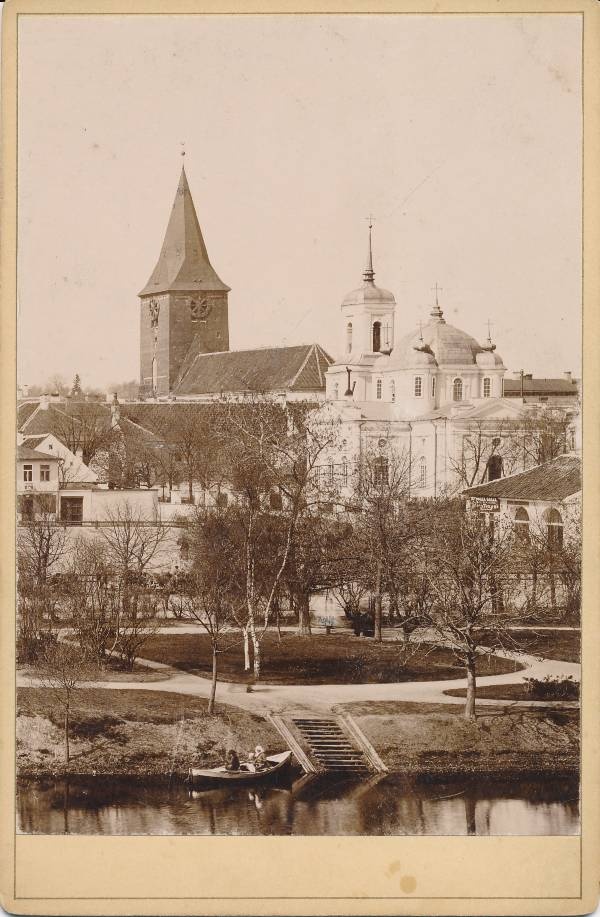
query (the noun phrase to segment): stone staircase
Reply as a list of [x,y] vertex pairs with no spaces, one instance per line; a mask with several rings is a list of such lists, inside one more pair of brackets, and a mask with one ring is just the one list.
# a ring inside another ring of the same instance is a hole
[[349,771],[356,774],[368,772],[368,767],[362,750],[357,749],[336,720],[321,718],[293,718],[292,722],[303,738],[311,754],[321,769],[329,771]]
[[369,776],[372,772],[385,773],[387,769],[360,729],[350,716],[339,717],[319,717],[312,714],[299,713],[291,715],[287,723],[281,716],[271,716],[270,719],[288,744],[300,764],[307,773],[317,773],[330,772],[347,773],[361,777]]

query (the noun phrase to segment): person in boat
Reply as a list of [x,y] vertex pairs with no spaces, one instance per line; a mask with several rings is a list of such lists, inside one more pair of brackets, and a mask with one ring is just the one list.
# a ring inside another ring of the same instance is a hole
[[235,772],[240,770],[240,762],[239,757],[236,751],[232,749],[229,749],[226,754],[225,767],[227,771]]
[[265,769],[267,767],[267,763],[266,759],[265,752],[262,746],[257,745],[254,752],[253,757],[253,761],[255,768],[257,771]]

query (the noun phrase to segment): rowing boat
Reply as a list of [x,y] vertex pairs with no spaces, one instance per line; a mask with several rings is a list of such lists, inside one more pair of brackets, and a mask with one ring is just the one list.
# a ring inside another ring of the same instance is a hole
[[290,761],[291,751],[280,753],[266,757],[267,766],[259,770],[255,770],[252,765],[242,764],[239,770],[229,771],[223,766],[216,768],[189,768],[189,778],[191,783],[207,781],[234,782],[251,782],[271,776],[282,769]]

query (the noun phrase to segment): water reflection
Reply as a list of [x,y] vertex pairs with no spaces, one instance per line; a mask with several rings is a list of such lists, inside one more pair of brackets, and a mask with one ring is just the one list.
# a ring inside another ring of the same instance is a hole
[[473,780],[424,783],[393,776],[361,782],[323,778],[283,778],[276,784],[252,787],[225,787],[191,791],[184,785],[150,786],[130,781],[69,780],[23,781],[18,786],[18,828],[21,833],[122,835],[127,834],[278,835],[567,835],[579,832],[579,811],[576,780],[503,782],[495,780]]

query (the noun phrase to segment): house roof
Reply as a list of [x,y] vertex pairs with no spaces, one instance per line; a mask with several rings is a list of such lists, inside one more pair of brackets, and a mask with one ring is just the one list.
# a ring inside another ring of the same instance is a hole
[[58,461],[57,457],[40,452],[25,445],[19,445],[17,448],[17,461],[31,461],[35,460],[42,461]]
[[72,428],[85,424],[87,429],[95,427],[99,430],[109,430],[111,417],[110,406],[104,403],[96,402],[78,402],[70,404],[49,404],[45,409],[40,407],[22,422],[19,429],[26,436],[47,434],[52,433],[63,442]]
[[229,287],[221,281],[210,262],[184,169],[182,170],[180,179],[159,258],[148,282],[139,295],[142,296],[170,291],[229,291]]
[[309,392],[325,390],[325,372],[334,360],[317,344],[287,347],[263,348],[253,350],[231,351],[207,354],[196,354],[190,362],[175,388],[175,394],[184,395],[253,392],[257,393],[279,391]]
[[26,440],[22,444],[32,449],[37,449],[42,442],[47,438],[47,434],[43,434],[38,436],[27,436],[23,438]]
[[579,455],[568,453],[526,471],[465,490],[463,494],[468,497],[496,497],[502,499],[515,499],[559,502],[581,491],[581,461]]
[[35,411],[38,407],[38,402],[26,402],[17,405],[17,427],[20,428]]
[[[571,395],[576,396],[578,393],[578,386],[576,381],[563,378],[525,378],[523,380],[523,391],[525,395],[532,394],[554,394]],[[520,396],[521,392],[521,379],[504,379],[504,395],[509,397]]]

